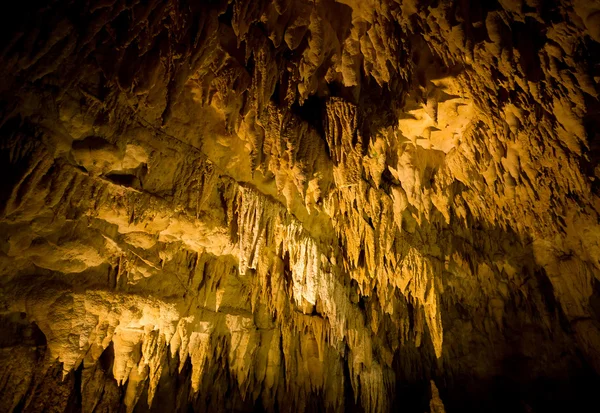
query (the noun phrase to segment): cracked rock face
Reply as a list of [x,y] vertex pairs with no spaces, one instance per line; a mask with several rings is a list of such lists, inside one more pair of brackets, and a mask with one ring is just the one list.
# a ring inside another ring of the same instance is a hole
[[0,412],[254,412],[360,412],[577,411],[596,404],[600,379],[600,0],[499,0],[482,2],[454,0],[211,0],[86,0],[23,2],[0,18],[0,85]]

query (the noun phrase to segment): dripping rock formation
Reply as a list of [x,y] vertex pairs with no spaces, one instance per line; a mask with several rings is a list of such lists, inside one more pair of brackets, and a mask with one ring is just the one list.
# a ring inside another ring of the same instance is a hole
[[52,0],[18,1],[0,20],[0,412],[522,412],[583,411],[597,405],[600,380],[600,0]]

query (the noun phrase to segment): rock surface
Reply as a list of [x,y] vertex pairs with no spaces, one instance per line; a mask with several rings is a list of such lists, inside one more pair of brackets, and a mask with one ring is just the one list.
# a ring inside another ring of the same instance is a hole
[[505,0],[478,2],[439,0],[211,0],[88,0],[22,2],[1,17],[0,61],[0,267],[0,412],[297,411],[520,412],[577,411],[596,404],[600,381],[600,0]]

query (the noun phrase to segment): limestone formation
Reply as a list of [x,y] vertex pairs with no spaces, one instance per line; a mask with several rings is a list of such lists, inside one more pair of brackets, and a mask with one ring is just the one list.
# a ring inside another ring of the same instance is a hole
[[0,412],[388,412],[524,412],[579,411],[596,405],[600,379],[600,0],[274,0],[54,0],[17,2],[15,11],[2,13],[0,51]]

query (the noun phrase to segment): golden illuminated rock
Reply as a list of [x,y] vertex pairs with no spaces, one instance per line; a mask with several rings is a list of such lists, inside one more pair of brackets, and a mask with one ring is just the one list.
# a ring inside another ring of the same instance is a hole
[[92,0],[24,3],[2,17],[0,49],[0,259],[0,412],[170,412],[174,411],[239,412],[382,412],[579,411],[593,405],[600,380],[600,1],[501,0],[489,2],[438,0],[227,0],[193,1]]

